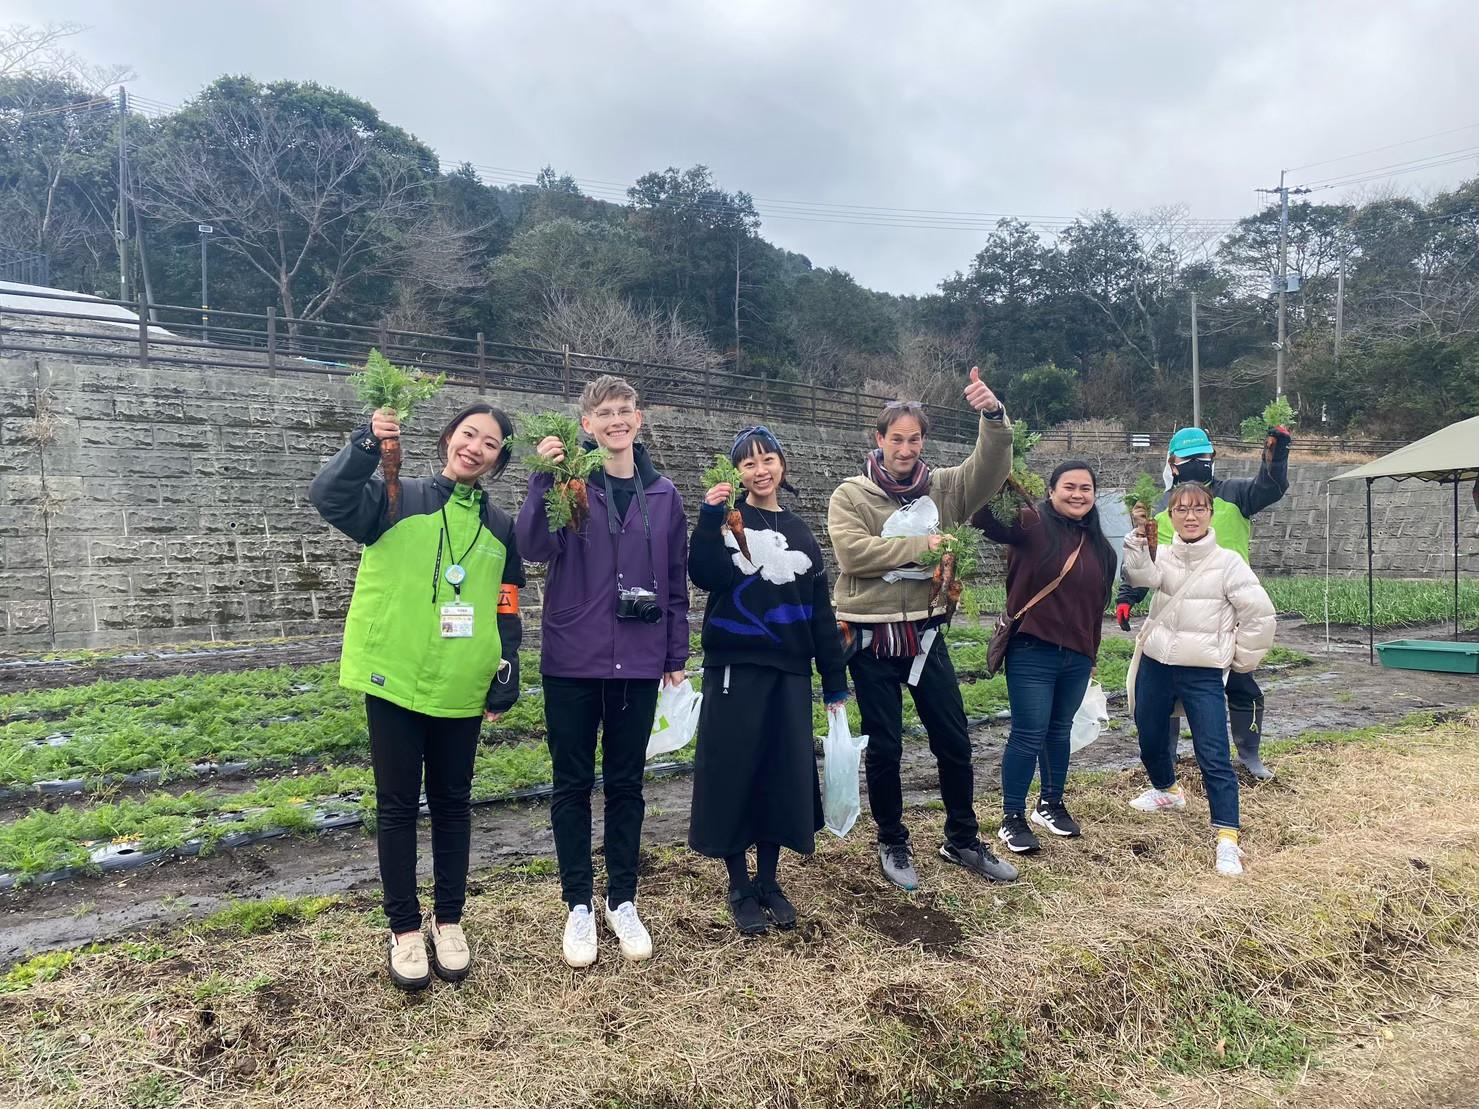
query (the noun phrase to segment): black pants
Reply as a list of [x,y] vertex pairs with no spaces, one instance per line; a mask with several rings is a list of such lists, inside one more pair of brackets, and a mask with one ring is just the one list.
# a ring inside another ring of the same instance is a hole
[[417,826],[424,767],[425,791],[431,819],[435,918],[439,923],[460,923],[465,901],[469,861],[471,820],[470,793],[482,717],[438,718],[415,712],[367,694],[366,707],[376,791],[377,843],[385,912],[394,933],[416,931],[422,923],[416,888]]
[[[903,806],[900,767],[902,751],[902,691],[915,660],[911,658],[879,658],[863,648],[848,663],[861,716],[862,731],[869,737],[865,752],[865,772],[870,808],[881,844],[907,844],[909,835],[902,822]],[[951,844],[964,847],[977,841],[979,830],[973,807],[973,771],[967,723],[959,685],[943,636],[936,638],[924,664],[918,684],[910,689],[916,708],[928,734],[930,748],[937,761],[941,795],[946,811],[945,835]]]
[[645,808],[643,789],[646,749],[654,719],[659,683],[655,680],[575,679],[543,676],[548,744],[553,766],[551,815],[564,900],[571,906],[589,903],[593,898],[591,794],[594,784],[594,764],[598,727],[601,733],[605,812],[604,848],[608,879],[607,892],[612,905],[636,898],[639,841]]
[[1225,690],[1229,710],[1251,712],[1263,706],[1264,695],[1252,672],[1244,673],[1233,671],[1228,674]]

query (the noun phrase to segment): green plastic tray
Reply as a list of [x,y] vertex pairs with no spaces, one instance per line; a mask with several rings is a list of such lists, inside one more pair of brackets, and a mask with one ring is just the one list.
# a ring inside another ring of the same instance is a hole
[[1470,674],[1479,674],[1479,643],[1414,640],[1398,640],[1375,645],[1383,666],[1390,668]]

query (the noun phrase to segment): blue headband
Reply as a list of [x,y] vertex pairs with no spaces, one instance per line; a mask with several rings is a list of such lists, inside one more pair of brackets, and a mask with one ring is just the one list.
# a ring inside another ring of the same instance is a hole
[[757,439],[770,450],[780,454],[784,453],[778,437],[766,426],[762,424],[744,428],[733,439],[730,450],[730,457],[733,462],[735,453],[743,441],[750,438]]

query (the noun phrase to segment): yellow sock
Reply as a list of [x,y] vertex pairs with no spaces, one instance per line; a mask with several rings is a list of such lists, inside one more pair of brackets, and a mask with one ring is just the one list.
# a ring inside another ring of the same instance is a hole
[[1228,839],[1235,844],[1239,842],[1239,833],[1238,829],[1220,828],[1217,831],[1217,839]]

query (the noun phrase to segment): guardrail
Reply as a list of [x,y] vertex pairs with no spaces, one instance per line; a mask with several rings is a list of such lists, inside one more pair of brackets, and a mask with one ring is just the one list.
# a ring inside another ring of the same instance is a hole
[[[680,366],[585,353],[487,341],[481,331],[472,337],[417,332],[378,325],[282,317],[272,308],[254,313],[36,291],[0,288],[0,293],[38,303],[0,308],[0,355],[58,354],[140,364],[234,369],[273,376],[303,374],[345,376],[355,371],[374,347],[393,361],[441,374],[457,384],[575,399],[589,375],[606,372],[624,376],[638,389],[645,405],[712,411],[863,432],[892,397],[805,382],[759,377],[713,366]],[[1115,434],[1046,429],[1040,444],[1049,451],[1111,453],[1133,450],[1163,452],[1170,432]],[[967,409],[926,404],[933,436],[959,442],[974,441],[977,421]],[[1403,443],[1371,440],[1300,440],[1301,450],[1383,454]]]

